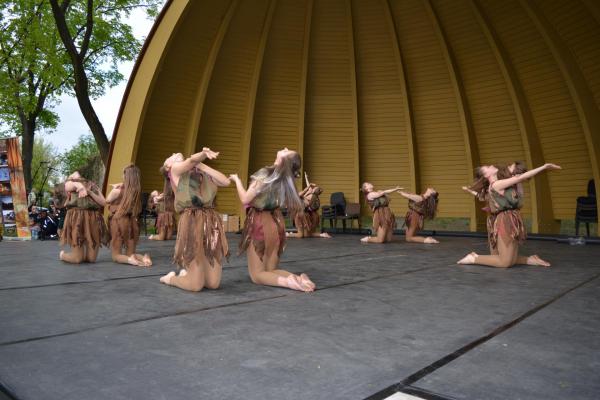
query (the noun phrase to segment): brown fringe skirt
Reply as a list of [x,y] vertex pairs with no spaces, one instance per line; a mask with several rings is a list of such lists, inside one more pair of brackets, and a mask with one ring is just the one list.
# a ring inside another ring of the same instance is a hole
[[61,246],[66,244],[72,247],[79,247],[91,245],[95,249],[103,245],[107,246],[110,241],[110,236],[102,214],[99,210],[71,208],[67,210],[61,236]]
[[409,228],[414,225],[412,224],[417,224],[417,231],[419,231],[423,229],[424,225],[424,215],[421,214],[413,210],[408,209],[410,210],[405,215],[404,227],[405,225],[408,229]]
[[309,210],[305,209],[304,213],[296,215],[294,219],[297,228],[301,228],[305,233],[310,233],[314,232],[316,228],[320,225],[320,217],[317,211]]
[[223,257],[229,258],[229,249],[227,240],[224,230],[221,217],[213,208],[187,208],[180,214],[178,226],[174,257],[174,262],[181,268],[187,268],[199,256],[203,254],[207,259],[212,268],[215,262],[221,264]]
[[171,229],[174,227],[175,223],[174,213],[172,212],[160,212],[162,213],[158,213],[156,224],[157,231]]
[[248,249],[250,243],[252,243],[260,259],[263,260],[265,252],[270,253],[276,250],[279,257],[285,248],[286,241],[284,217],[279,209],[271,210],[258,210],[254,208],[249,208],[247,214],[242,234],[242,238],[239,245],[239,250],[238,254],[241,254]]
[[488,237],[489,243],[492,249],[497,249],[498,238],[503,238],[506,240],[515,240],[521,243],[525,241],[527,236],[523,220],[519,210],[507,210],[499,213],[490,215],[487,220],[488,228]]
[[137,218],[127,215],[119,217],[112,215],[108,218],[111,241],[111,247],[118,245],[122,247],[126,245],[128,241],[134,240],[137,245],[139,238],[140,230]]
[[373,213],[373,234],[377,234],[377,230],[381,227],[387,230],[393,230],[396,224],[395,217],[391,210],[388,206],[382,206],[375,209]]

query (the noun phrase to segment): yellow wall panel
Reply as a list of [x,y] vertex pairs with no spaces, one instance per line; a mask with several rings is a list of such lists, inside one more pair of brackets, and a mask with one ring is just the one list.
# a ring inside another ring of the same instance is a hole
[[420,174],[421,191],[428,187],[435,187],[440,193],[439,216],[446,217],[468,217],[472,200],[462,193],[460,187],[465,184],[467,165],[465,158],[465,144],[459,117],[457,99],[452,86],[447,65],[442,52],[439,41],[434,32],[431,20],[428,16],[423,2],[419,0],[390,1],[400,46],[404,59],[409,84],[408,88],[411,98],[416,137],[417,158]]

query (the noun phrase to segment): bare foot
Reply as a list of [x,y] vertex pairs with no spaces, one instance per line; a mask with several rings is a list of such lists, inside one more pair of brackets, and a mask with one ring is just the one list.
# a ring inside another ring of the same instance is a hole
[[156,236],[157,235],[152,234],[147,238],[150,240],[155,240]]
[[537,255],[533,255],[528,257],[527,258],[527,265],[533,265],[537,266],[550,267],[550,263],[542,259]]
[[368,243],[370,238],[371,237],[367,236],[360,239],[360,241],[364,243]]
[[187,270],[184,268],[183,268],[179,271],[179,275],[177,276],[182,277],[183,277],[187,275]]
[[149,267],[152,266],[152,261],[149,255],[150,254],[144,254],[143,258],[142,259],[143,264],[145,267]]
[[172,271],[167,274],[163,276],[160,278],[160,282],[165,284],[170,285],[170,281],[172,277],[173,277],[177,274],[173,271]]
[[65,251],[63,250],[61,250],[59,254],[59,260],[61,260],[62,262],[63,258]]
[[293,290],[304,291],[300,277],[294,274],[290,274],[286,279],[286,283],[287,287]]
[[478,255],[474,252],[472,252],[457,262],[457,264],[474,264],[475,262],[476,257],[478,257]]
[[137,259],[135,254],[134,254],[128,257],[128,263],[135,266],[143,266],[143,264]]
[[300,278],[301,282],[304,287],[310,289],[308,290],[304,290],[306,291],[310,291],[310,292],[314,291],[316,287],[315,283],[311,281],[309,277],[304,273],[302,273],[301,275],[300,273]]
[[436,244],[440,242],[435,239],[431,237],[427,237],[424,239],[424,243],[432,244]]
[[328,233],[326,232],[321,232],[323,233],[320,233],[319,237],[324,238],[329,238],[333,237]]

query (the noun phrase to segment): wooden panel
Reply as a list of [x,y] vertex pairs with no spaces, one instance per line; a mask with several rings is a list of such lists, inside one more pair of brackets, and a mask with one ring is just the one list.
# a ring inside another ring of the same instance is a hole
[[323,203],[327,203],[331,192],[343,191],[349,201],[358,201],[358,170],[356,166],[358,153],[353,136],[357,129],[354,97],[352,51],[352,38],[350,34],[350,19],[349,8],[345,0],[315,0],[312,20],[307,83],[304,152],[305,169],[312,180],[324,188]]
[[[564,219],[573,219],[575,195],[586,187],[589,178],[577,171],[591,167],[582,127],[565,81],[550,51],[525,11],[517,1],[511,0],[500,2],[492,0],[483,0],[479,2],[490,20],[513,64],[526,96],[536,125],[545,161],[560,164],[565,170],[548,174],[555,218]],[[573,197],[569,198],[553,195],[560,187],[573,193]]]
[[215,1],[195,2],[183,17],[184,21],[166,53],[164,63],[158,75],[157,82],[149,99],[148,108],[141,132],[142,139],[139,144],[136,162],[142,173],[142,190],[149,191],[163,188],[163,179],[158,170],[166,158],[175,152],[183,152],[188,132],[187,125],[191,116],[196,92],[206,66],[206,59],[217,33],[221,20],[229,5],[229,1]]
[[[236,10],[222,44],[208,89],[199,128],[197,150],[205,146],[221,152],[219,158],[209,164],[226,174],[241,173],[247,169],[247,165],[241,166],[242,161],[247,155],[242,154],[249,124],[248,118],[253,118],[248,109],[253,108],[257,75],[256,67],[261,67],[257,60],[262,57],[260,46],[263,35],[268,28],[268,12],[270,4],[269,0],[242,0]],[[238,213],[240,205],[235,188],[232,184],[229,188],[221,188],[217,200],[218,210],[225,213]],[[250,150],[245,148],[246,153]]]
[[302,94],[305,90],[306,81],[303,79],[305,46],[305,25],[310,12],[310,3],[293,0],[279,0],[274,15],[269,37],[266,48],[257,95],[252,136],[250,160],[250,174],[264,166],[272,164],[275,158],[275,153],[283,147],[298,150],[301,146],[300,126],[304,124],[304,113],[299,111],[304,107]]
[[[408,190],[412,187],[408,153],[407,126],[404,111],[404,98],[402,94],[402,78],[399,74],[397,53],[394,44],[395,38],[390,30],[392,26],[382,23],[386,17],[385,1],[355,0],[351,3],[353,7],[353,22],[355,45],[358,102],[359,142],[361,167],[359,180],[371,182],[377,188],[383,189],[400,185]],[[398,197],[397,201],[392,201],[391,206],[395,213],[399,215],[405,211],[407,204]]]
[[405,0],[401,1],[390,1],[391,8],[408,79],[408,83],[414,120],[419,169],[419,174],[422,192],[426,187],[433,187],[440,192],[439,217],[470,217],[469,211],[472,200],[463,194],[459,188],[465,184],[465,175],[468,165],[465,159],[465,146],[456,97],[444,56],[423,2],[418,0]]
[[[448,41],[453,51],[455,60],[460,72],[471,115],[471,119],[477,140],[480,161],[482,165],[509,163],[515,160],[526,160],[520,131],[513,104],[504,78],[491,48],[466,0],[435,0],[433,4],[443,26]],[[525,184],[525,205],[523,211],[526,216],[531,216],[531,204],[529,192],[529,184]]]

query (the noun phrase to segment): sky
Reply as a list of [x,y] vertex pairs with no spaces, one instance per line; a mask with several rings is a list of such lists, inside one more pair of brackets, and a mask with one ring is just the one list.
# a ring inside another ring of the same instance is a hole
[[[60,98],[61,103],[53,109],[60,116],[60,122],[56,130],[50,134],[43,134],[44,139],[55,145],[60,152],[70,149],[77,141],[80,136],[91,133],[82,115],[75,97],[65,95]],[[135,61],[119,64],[119,71],[126,77],[119,85],[107,90],[104,96],[92,101],[94,108],[110,140],[112,134],[123,95],[134,64]],[[147,36],[154,21],[147,18],[144,10],[135,10],[127,21],[132,27],[134,35],[143,42]]]

